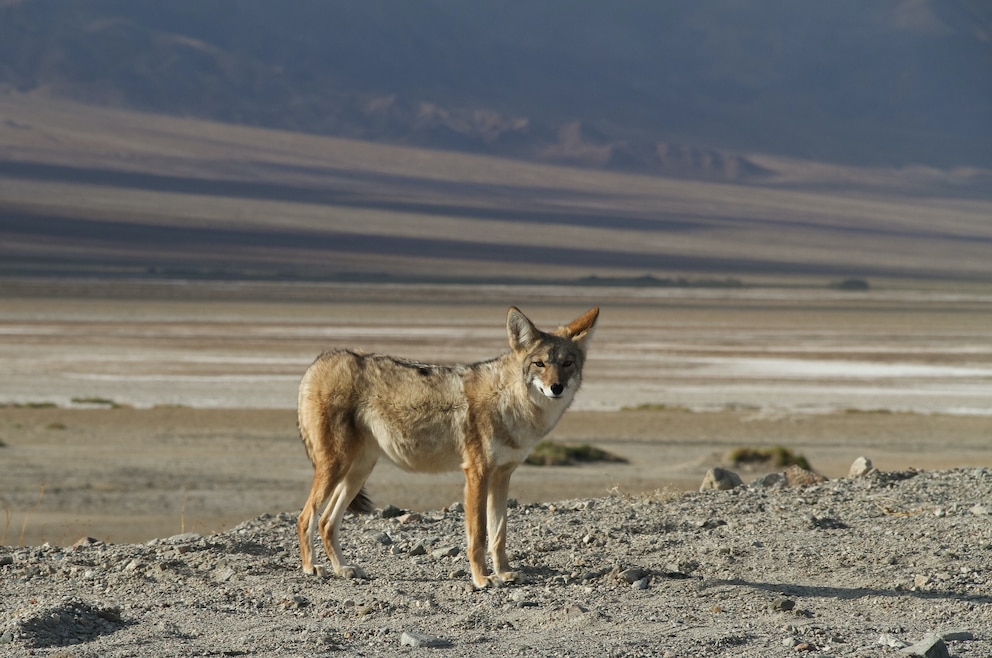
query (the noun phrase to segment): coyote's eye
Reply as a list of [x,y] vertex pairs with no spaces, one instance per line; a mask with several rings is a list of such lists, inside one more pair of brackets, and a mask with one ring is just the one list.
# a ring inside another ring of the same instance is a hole
[[543,361],[538,360],[533,362],[533,365],[538,368],[544,368],[545,365]]
[[573,365],[573,361],[569,360],[567,360],[562,362],[562,366],[565,367],[570,367]]

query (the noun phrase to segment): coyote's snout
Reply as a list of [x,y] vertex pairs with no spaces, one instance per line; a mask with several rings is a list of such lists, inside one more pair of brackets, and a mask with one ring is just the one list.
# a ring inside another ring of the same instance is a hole
[[[323,573],[324,568],[313,563],[313,543],[317,529],[335,573],[349,577],[366,577],[359,567],[343,563],[339,540],[341,521],[346,510],[372,511],[362,486],[379,458],[384,455],[406,470],[431,473],[461,468],[465,475],[465,514],[472,579],[477,588],[516,580],[505,551],[507,497],[510,477],[536,443],[552,429],[572,401],[580,385],[587,344],[600,311],[595,307],[569,324],[549,333],[541,331],[521,312],[513,306],[507,312],[507,332],[511,351],[494,359],[470,365],[425,364],[389,356],[340,350],[322,353],[306,372],[299,387],[299,430],[315,470],[311,491],[297,522],[304,570],[308,573]],[[494,571],[491,575],[484,557],[488,546]]]

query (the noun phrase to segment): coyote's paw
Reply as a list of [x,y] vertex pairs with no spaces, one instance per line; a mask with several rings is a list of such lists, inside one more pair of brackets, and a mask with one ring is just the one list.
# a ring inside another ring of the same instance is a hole
[[496,588],[515,583],[520,581],[519,575],[515,572],[503,572],[501,573],[488,574],[480,579],[473,578],[473,583],[477,589]]
[[500,585],[505,585],[509,584],[522,583],[523,579],[518,572],[513,572],[508,571],[495,574],[489,577],[498,580]]
[[359,567],[352,565],[342,565],[336,569],[336,575],[346,578],[368,579],[368,577],[364,571],[364,570]]
[[312,565],[309,567],[304,566],[303,570],[306,575],[310,575],[317,576],[321,578],[326,578],[327,576],[326,570],[324,566],[320,565]]

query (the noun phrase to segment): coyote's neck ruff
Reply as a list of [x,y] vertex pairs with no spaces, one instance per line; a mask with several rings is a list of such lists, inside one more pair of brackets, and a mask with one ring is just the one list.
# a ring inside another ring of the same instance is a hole
[[[423,473],[462,469],[465,474],[466,521],[472,578],[477,587],[514,580],[505,552],[506,504],[510,476],[538,441],[553,428],[572,401],[580,385],[587,344],[598,316],[597,307],[550,334],[539,330],[514,306],[507,312],[507,332],[511,351],[494,359],[470,365],[425,364],[387,356],[342,350],[322,353],[304,374],[299,393],[299,428],[315,471],[311,491],[298,523],[304,572],[323,572],[323,567],[313,565],[313,538],[317,528],[336,574],[364,578],[362,569],[343,563],[338,537],[345,510],[371,511],[362,486],[379,458],[384,455],[403,468]],[[487,538],[495,573],[490,574],[485,561]]]

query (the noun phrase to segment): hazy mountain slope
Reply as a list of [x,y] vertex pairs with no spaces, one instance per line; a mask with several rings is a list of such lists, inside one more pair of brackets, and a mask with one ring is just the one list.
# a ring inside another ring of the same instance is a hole
[[106,274],[278,278],[377,277],[509,280],[578,278],[587,276],[724,278],[799,277],[824,283],[847,276],[992,281],[988,250],[992,240],[992,200],[948,197],[954,181],[935,173],[796,166],[788,189],[683,180],[528,163],[517,160],[314,136],[88,106],[26,96],[0,97],[0,274]]
[[448,0],[417,2],[299,0],[289,5],[261,0],[25,0],[0,4],[0,83],[20,91],[42,90],[89,101],[287,129],[609,167],[732,180],[760,177],[763,169],[734,153],[761,152],[860,164],[992,165],[992,10],[977,0],[893,0],[814,3],[773,0],[740,4],[720,0],[610,3],[587,0],[544,3],[464,2]]

